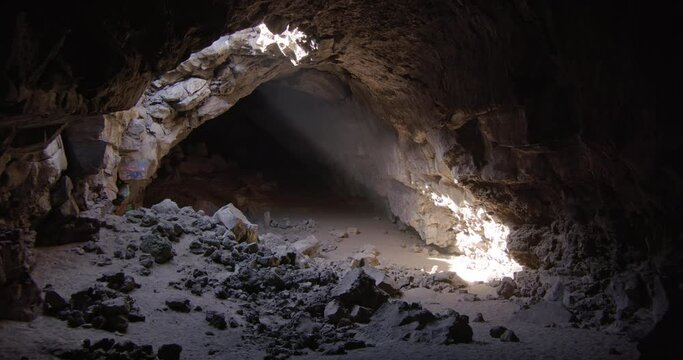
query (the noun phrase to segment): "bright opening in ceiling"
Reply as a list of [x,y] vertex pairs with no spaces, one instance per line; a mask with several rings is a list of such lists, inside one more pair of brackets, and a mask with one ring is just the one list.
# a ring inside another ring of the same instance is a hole
[[[272,33],[264,23],[262,23],[256,27],[259,31],[259,36],[256,41],[257,46],[263,53],[271,44],[276,44],[283,55],[289,58],[293,65],[298,65],[302,59],[309,55],[309,52],[300,44],[307,42],[307,35],[297,28],[290,30],[288,25],[282,33],[278,34]],[[312,50],[316,48],[316,43],[311,39],[308,43]]]

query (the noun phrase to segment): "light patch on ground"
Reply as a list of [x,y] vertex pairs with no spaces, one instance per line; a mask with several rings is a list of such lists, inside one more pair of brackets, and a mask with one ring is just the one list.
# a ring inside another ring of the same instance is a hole
[[448,208],[460,222],[454,229],[457,233],[456,238],[456,246],[464,255],[447,258],[431,258],[437,260],[447,262],[449,266],[449,270],[455,272],[463,279],[469,281],[487,281],[513,275],[517,271],[522,270],[521,266],[510,257],[506,250],[506,239],[509,234],[509,228],[493,219],[481,208],[476,208],[466,201],[458,205],[447,195],[441,195],[431,191],[431,198],[435,205]]

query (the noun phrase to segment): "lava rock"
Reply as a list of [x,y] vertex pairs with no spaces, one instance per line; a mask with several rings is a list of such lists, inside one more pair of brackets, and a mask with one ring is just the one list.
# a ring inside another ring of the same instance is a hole
[[182,351],[182,346],[175,344],[164,344],[158,349],[157,356],[160,360],[180,360],[180,354]]
[[209,325],[216,328],[220,330],[222,330],[226,329],[227,325],[227,323],[224,315],[214,311],[208,311],[205,318]]
[[44,312],[49,315],[55,315],[64,310],[69,309],[69,304],[61,295],[51,288],[47,288],[44,292],[44,301],[43,305],[44,307]]
[[359,323],[368,323],[370,320],[373,313],[372,309],[371,309],[357,305],[354,305],[350,313],[350,317],[352,321]]
[[476,313],[476,314],[473,320],[471,321],[476,322],[485,322],[484,318],[482,313]]
[[152,206],[151,207],[152,210],[159,214],[175,214],[180,210],[177,204],[173,201],[169,199],[164,199],[164,200]]
[[340,302],[336,300],[331,300],[325,307],[324,312],[324,316],[326,321],[332,323],[337,323],[343,318],[347,316],[347,313]]
[[504,342],[519,342],[519,338],[516,335],[512,330],[506,329],[500,336],[500,340]]
[[337,299],[346,306],[352,307],[354,305],[363,306],[372,309],[377,309],[388,300],[389,295],[376,286],[375,279],[366,274],[362,269],[354,269],[347,272],[336,287],[332,291],[332,296]]
[[495,326],[491,328],[489,332],[490,336],[496,338],[500,338],[502,334],[508,329],[502,326]]
[[174,311],[180,312],[189,313],[191,309],[191,304],[189,299],[183,298],[173,298],[166,300],[165,303],[168,307],[170,309]]
[[107,287],[111,289],[119,291],[124,293],[128,293],[135,289],[140,287],[140,285],[136,283],[134,277],[127,275],[123,272],[115,272],[113,273],[108,273],[97,279],[99,281],[107,283]]
[[141,241],[140,250],[151,255],[156,263],[162,264],[170,261],[173,257],[172,245],[170,241],[153,234],[149,234],[142,236]]

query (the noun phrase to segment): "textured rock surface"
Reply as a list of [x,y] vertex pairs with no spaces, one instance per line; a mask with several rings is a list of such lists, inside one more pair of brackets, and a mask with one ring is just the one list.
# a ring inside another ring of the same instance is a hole
[[[27,226],[50,213],[74,211],[51,202],[50,193],[69,164],[97,164],[89,174],[71,177],[75,201],[82,210],[118,197],[136,200],[168,150],[201,123],[218,115],[262,83],[297,70],[275,47],[257,51],[258,25],[262,20],[277,34],[287,25],[298,26],[319,44],[300,68],[316,68],[349,85],[349,89],[309,80],[306,89],[321,89],[328,99],[348,95],[366,105],[369,112],[389,126],[396,138],[373,155],[382,160],[381,181],[360,174],[370,188],[386,198],[393,213],[428,241],[448,248],[468,229],[482,238],[491,215],[510,226],[509,251],[522,264],[539,272],[525,275],[519,293],[534,295],[549,286],[548,278],[565,275],[563,302],[596,311],[607,305],[627,318],[634,306],[645,306],[654,322],[662,313],[654,310],[679,287],[666,284],[664,297],[655,296],[658,284],[680,283],[680,178],[678,125],[668,124],[675,98],[655,82],[673,72],[663,45],[674,43],[667,16],[675,12],[642,4],[584,6],[579,3],[436,1],[427,6],[415,1],[344,3],[298,1],[278,2],[191,3],[171,0],[167,5],[109,4],[103,8],[88,6],[8,4],[2,14],[9,40],[2,43],[2,102],[0,172],[2,224]],[[94,136],[64,132],[74,145],[89,137],[100,159],[67,159],[61,146],[60,126],[83,120],[83,115],[95,115]],[[11,249],[12,258],[26,259],[28,247],[14,240],[2,249]],[[455,210],[445,205],[446,196],[458,206]],[[610,298],[597,296],[610,286]],[[77,21],[85,14],[93,21]],[[614,282],[608,277],[621,272]],[[213,42],[221,34],[232,34]]]

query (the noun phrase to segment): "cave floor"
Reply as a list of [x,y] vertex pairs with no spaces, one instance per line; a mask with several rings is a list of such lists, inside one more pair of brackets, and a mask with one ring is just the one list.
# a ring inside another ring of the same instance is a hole
[[[312,271],[335,270],[340,276],[350,268],[351,257],[364,249],[377,249],[376,268],[409,278],[410,286],[402,287],[401,300],[418,303],[436,314],[452,309],[472,319],[481,312],[486,322],[469,321],[473,331],[473,342],[468,344],[442,345],[430,342],[405,341],[386,334],[374,334],[373,325],[354,324],[351,328],[355,337],[372,345],[336,356],[348,358],[413,359],[417,358],[448,359],[455,357],[463,359],[576,359],[632,359],[638,357],[635,345],[623,336],[589,329],[574,328],[568,321],[570,314],[558,303],[540,303],[523,310],[530,300],[521,298],[501,299],[492,283],[458,283],[456,287],[435,282],[429,271],[448,271],[447,256],[438,254],[415,234],[397,224],[362,200],[303,190],[264,181],[258,176],[249,175],[235,176],[235,170],[212,171],[209,182],[206,174],[193,173],[162,179],[150,187],[147,202],[152,204],[166,197],[173,197],[182,206],[191,205],[200,210],[180,211],[171,216],[156,214],[153,210],[142,208],[142,213],[159,218],[160,222],[179,224],[186,230],[172,246],[175,255],[171,261],[145,269],[137,256],[115,256],[115,251],[125,252],[129,245],[139,246],[141,237],[152,232],[152,227],[131,221],[129,215],[98,215],[103,224],[94,243],[35,248],[36,266],[32,274],[41,288],[49,285],[67,300],[69,295],[94,285],[103,274],[121,271],[133,277],[140,287],[129,294],[146,321],[129,324],[126,333],[115,333],[83,326],[72,328],[55,317],[41,315],[31,322],[0,322],[0,359],[50,359],[55,349],[76,349],[84,339],[114,338],[118,343],[129,339],[137,344],[152,344],[156,350],[162,344],[177,343],[182,346],[181,359],[263,358],[272,343],[260,340],[247,318],[245,308],[266,319],[279,311],[272,306],[277,294],[264,297],[229,297],[221,299],[213,295],[210,288],[238,272],[239,267],[231,270],[205,253],[191,251],[192,245],[208,234],[197,227],[197,220],[208,220],[217,207],[215,203],[235,202],[259,228],[260,246],[271,246],[265,239],[274,237],[287,245],[313,235],[320,241],[319,251],[310,257],[303,257]],[[218,311],[235,320],[237,327],[220,330],[212,328],[205,318],[206,311]],[[503,342],[490,336],[489,330],[498,324],[512,329],[522,341],[514,343]],[[188,298],[193,308],[199,306],[202,310],[185,313],[169,310],[164,301],[174,297]],[[194,295],[184,283],[200,270],[207,274],[209,286]],[[320,358],[323,352],[306,349],[297,357]],[[292,294],[286,301],[300,301]],[[281,318],[280,323],[295,321]]]
[[[244,334],[251,334],[251,328],[236,313],[248,301],[237,299],[219,299],[208,292],[199,297],[171,283],[182,283],[191,269],[201,269],[219,278],[229,275],[223,267],[212,263],[205,256],[189,253],[188,248],[196,236],[185,233],[173,246],[176,256],[168,263],[154,265],[150,275],[141,277],[137,258],[128,260],[110,257],[112,253],[140,236],[144,229],[127,224],[124,217],[108,215],[106,221],[109,225],[100,229],[98,242],[103,254],[82,252],[82,243],[36,249],[37,265],[34,274],[40,286],[50,284],[64,296],[93,285],[102,274],[114,271],[122,271],[133,276],[141,286],[130,294],[146,321],[131,324],[125,334],[83,327],[71,328],[57,318],[41,315],[31,322],[0,322],[0,357],[4,359],[49,359],[54,349],[77,348],[83,339],[113,338],[117,341],[131,340],[138,344],[152,344],[154,348],[167,343],[178,343],[183,347],[181,359],[213,358],[264,358],[266,347],[257,341],[245,341]],[[450,308],[473,319],[476,313],[483,313],[486,323],[471,322],[474,342],[467,344],[443,345],[388,339],[367,342],[375,346],[349,351],[340,357],[353,358],[412,359],[419,358],[442,359],[485,359],[494,357],[504,359],[601,359],[606,358],[629,359],[638,357],[635,345],[622,336],[589,329],[579,329],[559,323],[565,315],[556,305],[547,306],[533,305],[530,310],[520,311],[526,299],[499,299],[492,285],[477,283],[456,291],[435,287],[416,287],[403,291],[402,300],[419,303],[434,312]],[[373,244],[379,251],[380,268],[394,268],[398,266],[422,269],[444,264],[430,259],[426,252],[415,253],[411,246],[420,242],[415,236],[398,230],[395,224],[372,211],[359,211],[354,205],[329,207],[311,203],[287,207],[269,207],[274,224],[289,222],[290,226],[260,228],[261,233],[275,233],[292,240],[314,234],[321,242],[321,253],[313,261],[323,266],[348,262],[347,258],[353,251],[366,244]],[[163,302],[173,295],[188,298],[193,307],[200,306],[204,310],[219,310],[237,318],[238,327],[219,330],[209,327],[203,310],[184,313],[169,311]],[[502,342],[489,336],[489,328],[500,324],[514,330],[522,341],[516,343]],[[330,230],[343,229],[356,226],[360,233],[341,239],[330,234]],[[318,358],[324,355],[308,349],[302,358]],[[309,219],[314,219],[315,226],[297,226]]]

